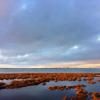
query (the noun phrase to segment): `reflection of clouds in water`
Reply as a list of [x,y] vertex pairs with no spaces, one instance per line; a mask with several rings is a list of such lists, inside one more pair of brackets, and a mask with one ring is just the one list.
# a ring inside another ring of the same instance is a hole
[[3,79],[5,80],[0,80],[0,82],[7,83],[5,84],[9,84],[13,81],[11,80],[9,80]]
[[23,79],[11,79],[13,80],[9,79],[10,80],[3,79],[5,80],[0,80],[0,82],[2,82],[6,84],[10,84],[12,81],[16,80],[21,81]]
[[[80,84],[85,82],[82,81],[82,82],[73,81],[75,82],[72,81],[72,82],[65,81],[61,82],[63,81],[55,82],[51,82],[53,81],[49,82],[44,86],[42,84],[34,86],[30,86],[22,88],[16,89],[4,90],[2,93],[2,91],[0,92],[2,96],[0,96],[0,100],[6,100],[4,99],[10,100],[14,99],[15,100],[43,100],[47,99],[50,100],[54,100],[58,99],[56,100],[61,100],[64,95],[68,97],[69,98],[73,95],[75,95],[75,92],[72,88],[72,90],[56,91],[48,91],[48,86],[53,86],[58,85],[56,86],[65,85],[76,85],[80,83]],[[89,86],[91,85],[88,85],[86,89],[87,90],[91,91],[89,92],[93,91],[97,91],[99,90],[98,85],[99,87],[98,83],[94,85]],[[10,81],[12,80],[5,81],[7,80],[3,80],[6,82]]]

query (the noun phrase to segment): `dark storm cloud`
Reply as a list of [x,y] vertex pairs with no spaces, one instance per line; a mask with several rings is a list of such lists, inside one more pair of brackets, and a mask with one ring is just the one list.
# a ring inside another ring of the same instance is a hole
[[[81,60],[100,59],[99,53],[100,47],[99,48],[100,43],[97,39],[100,34],[100,6],[100,1],[98,0],[80,0],[28,0],[8,0],[6,5],[6,0],[0,0],[0,31],[0,44],[1,54],[0,59],[1,59],[0,63],[14,64],[19,64],[23,63],[28,64],[37,64],[48,63],[52,63],[60,61],[63,62],[76,60],[80,61]],[[2,4],[6,6],[1,6]],[[74,47],[77,46],[77,48]]]

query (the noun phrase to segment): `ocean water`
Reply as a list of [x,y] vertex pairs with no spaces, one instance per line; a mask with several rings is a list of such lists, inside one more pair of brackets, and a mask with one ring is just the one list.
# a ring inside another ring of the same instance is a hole
[[[44,85],[40,84],[35,86],[31,86],[15,89],[1,89],[0,92],[0,100],[63,100],[63,97],[66,96],[68,97],[68,100],[70,100],[70,97],[75,95],[75,91],[73,89],[69,90],[59,91],[52,91],[48,90],[49,85],[50,86],[54,86],[58,85],[56,86],[67,85],[74,85],[81,84],[88,85],[84,88],[89,92],[100,92],[100,82],[98,82],[95,84],[91,85],[87,83],[88,82],[81,80],[83,81],[78,82],[80,81],[70,81],[72,82],[66,81],[61,81],[57,82],[51,81],[52,82],[47,82],[46,85]],[[74,73],[82,72],[86,73],[89,72],[100,73],[100,69],[80,69],[82,68],[76,69],[26,69],[22,68],[20,69],[15,68],[11,69],[0,69],[0,73],[12,73],[27,72],[40,73],[44,73],[44,72],[48,73],[52,73],[54,72],[58,73],[62,72],[66,73],[64,72],[76,72]],[[1,81],[8,82],[9,84],[10,80],[3,80]],[[88,98],[87,100],[93,100],[89,98]]]
[[99,73],[100,72],[100,68],[1,68],[0,71],[0,73],[16,73],[27,72],[40,73],[54,73],[52,72],[58,73],[62,72],[66,73],[71,72],[76,72],[74,73],[82,72],[86,73],[90,72]]

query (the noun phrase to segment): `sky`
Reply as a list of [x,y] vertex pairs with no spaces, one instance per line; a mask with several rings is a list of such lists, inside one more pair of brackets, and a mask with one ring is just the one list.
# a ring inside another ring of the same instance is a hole
[[100,61],[100,0],[0,0],[0,66],[4,65],[27,66],[39,66],[53,64],[75,62],[99,61]]

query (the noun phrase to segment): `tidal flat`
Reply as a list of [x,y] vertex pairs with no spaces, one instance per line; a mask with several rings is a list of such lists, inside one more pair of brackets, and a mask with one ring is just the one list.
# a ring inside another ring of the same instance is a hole
[[94,72],[88,73],[82,73],[84,72],[76,73],[56,73],[27,73],[23,72],[25,73],[0,73],[0,100],[47,100],[45,99],[52,100],[100,100],[100,73],[92,73]]

